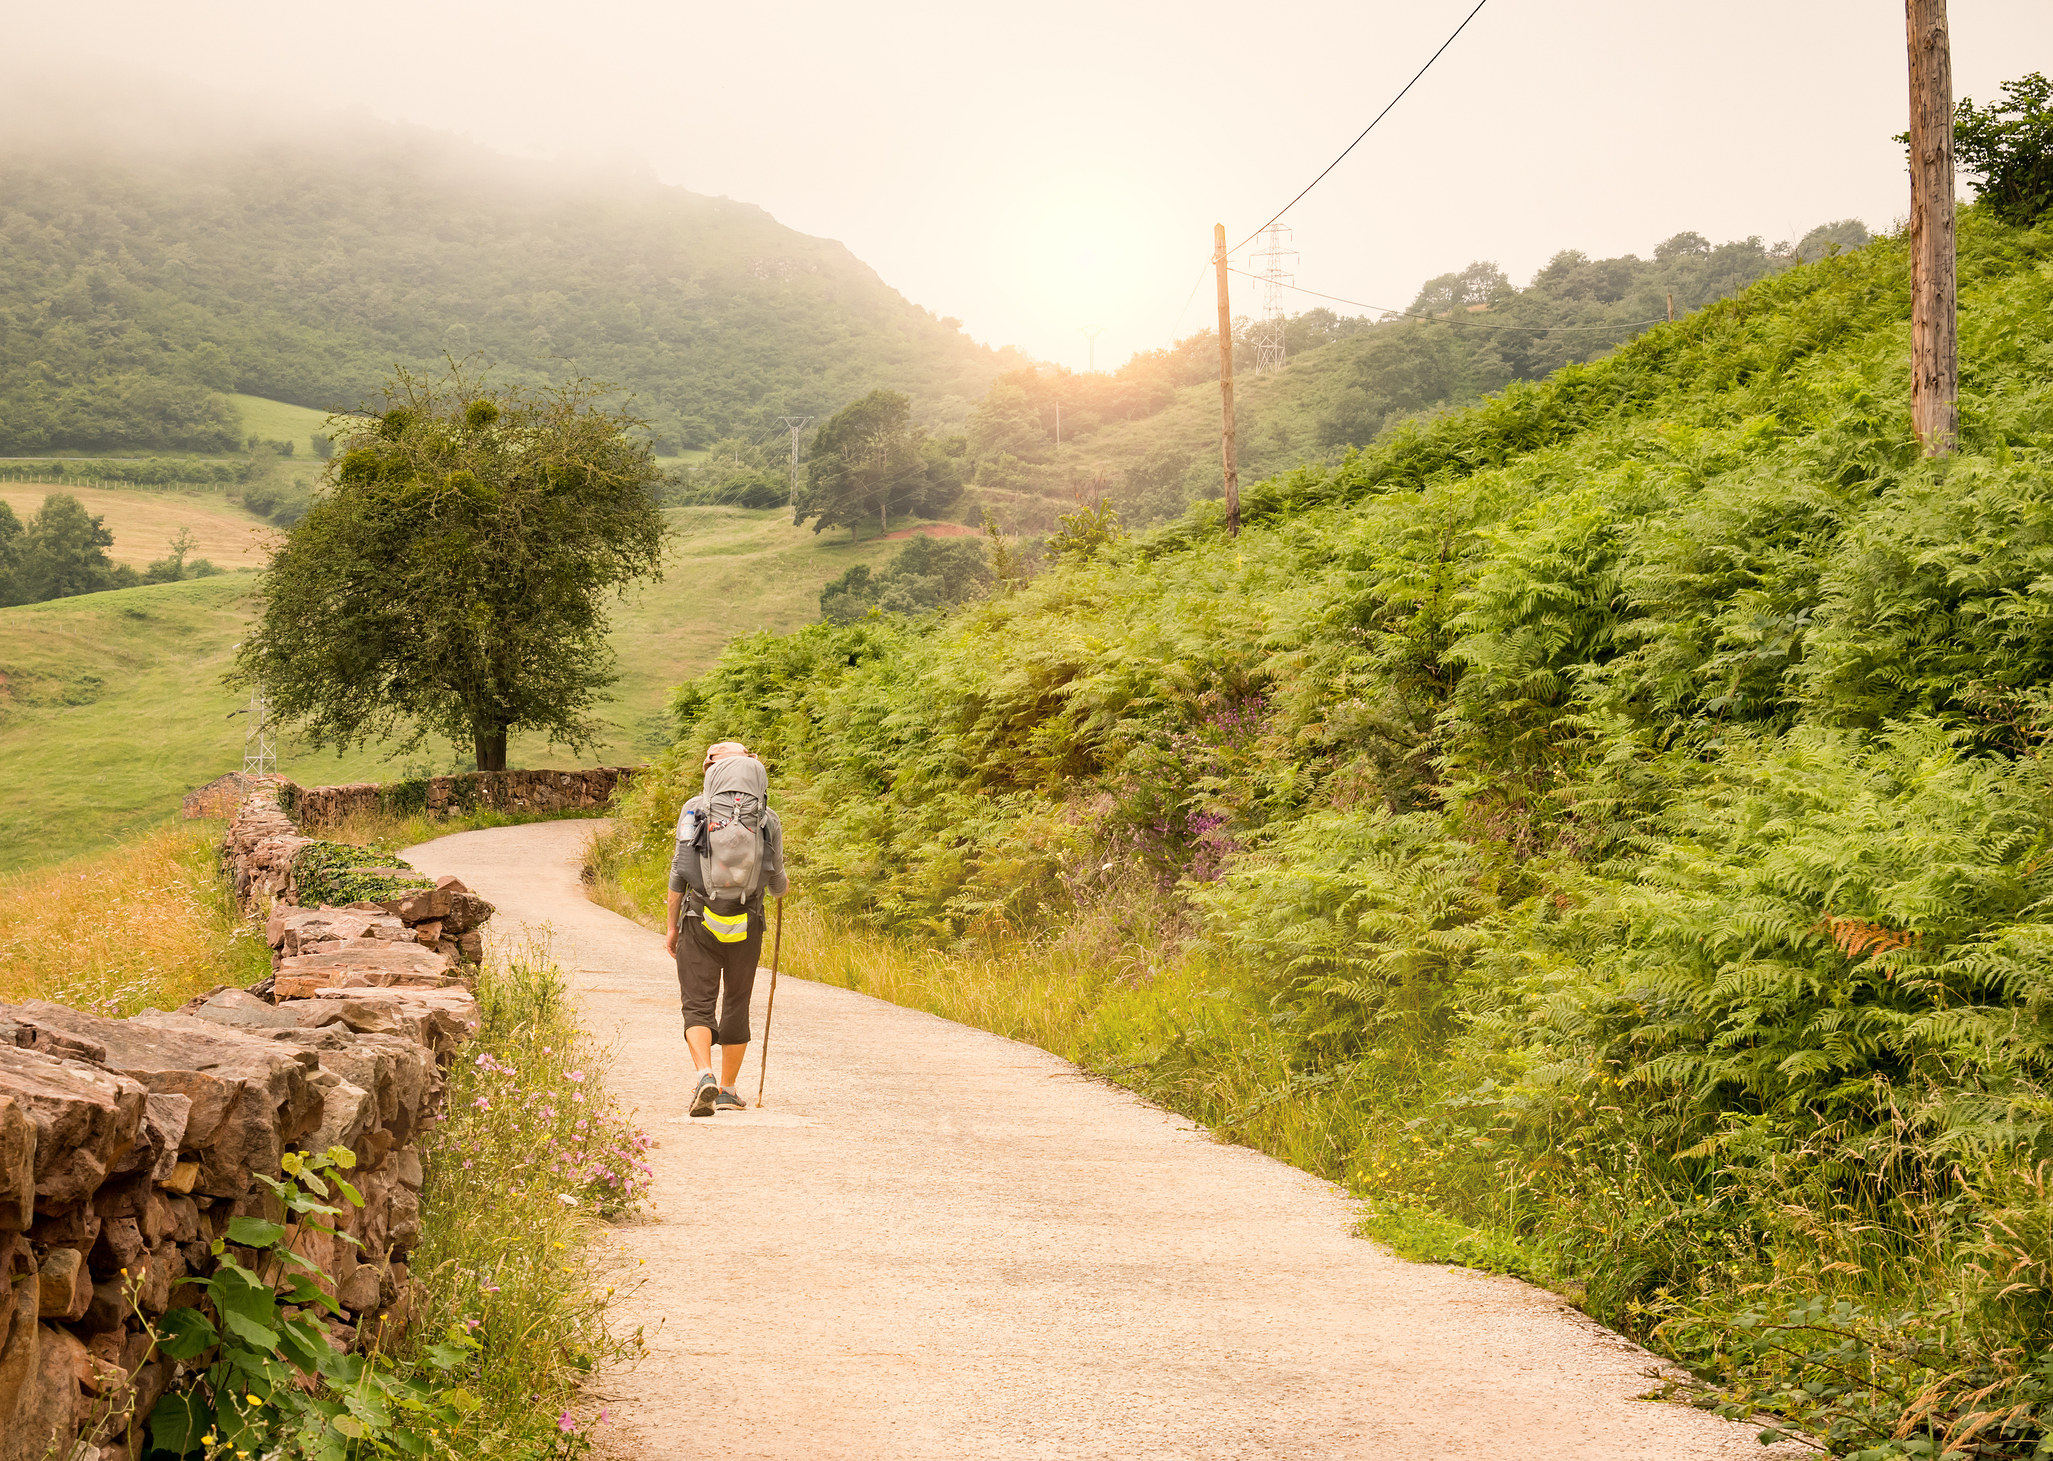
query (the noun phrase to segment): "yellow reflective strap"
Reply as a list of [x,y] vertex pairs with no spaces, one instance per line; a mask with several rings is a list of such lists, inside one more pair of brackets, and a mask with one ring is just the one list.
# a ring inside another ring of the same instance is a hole
[[702,918],[707,931],[718,941],[730,943],[740,942],[748,935],[748,915],[746,911],[730,916],[719,915],[709,907],[703,911]]

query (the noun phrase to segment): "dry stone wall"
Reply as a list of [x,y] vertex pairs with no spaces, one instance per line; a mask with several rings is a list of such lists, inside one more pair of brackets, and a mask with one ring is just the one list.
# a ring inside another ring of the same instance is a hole
[[438,1116],[447,1065],[478,1024],[477,1004],[462,976],[461,945],[493,911],[452,879],[383,904],[307,909],[293,904],[292,854],[307,842],[267,794],[245,800],[224,848],[244,906],[264,912],[277,972],[250,991],[223,988],[178,1010],[113,1019],[42,1002],[0,1006],[0,1321],[0,1461],[111,1461],[142,1456],[150,1407],[212,1355],[181,1365],[155,1354],[145,1323],[197,1297],[180,1279],[212,1272],[211,1244],[236,1216],[284,1217],[259,1175],[277,1177],[286,1152],[349,1148],[364,1203],[335,1221],[347,1240],[305,1228],[292,1241],[345,1311],[328,1325],[335,1344],[346,1348],[405,1327],[420,1301],[408,1262],[420,1235],[421,1134]]
[[184,802],[185,817],[229,817],[251,794],[269,794],[304,828],[331,826],[354,814],[425,812],[436,817],[482,808],[512,813],[539,814],[602,809],[637,771],[631,767],[601,767],[567,771],[543,770],[471,773],[391,783],[356,783],[308,788],[276,776],[255,777],[233,772],[186,794]]
[[484,808],[509,813],[542,814],[603,808],[634,773],[633,768],[605,767],[566,771],[544,770],[471,773],[400,783],[360,783],[302,789],[285,782],[279,789],[280,801],[301,825],[310,829],[333,825],[353,814],[424,811],[434,817]]
[[[375,969],[428,972],[455,958],[475,963],[482,954],[482,926],[495,910],[452,876],[375,902],[355,903],[341,909],[302,906],[296,875],[301,853],[319,840],[305,836],[268,789],[246,799],[229,827],[224,849],[234,890],[245,912],[268,913],[265,932],[280,975],[300,975],[325,970],[364,972],[363,983],[394,982],[372,976]],[[443,957],[439,964],[426,960],[421,950]],[[395,874],[410,875],[412,869],[391,869]]]

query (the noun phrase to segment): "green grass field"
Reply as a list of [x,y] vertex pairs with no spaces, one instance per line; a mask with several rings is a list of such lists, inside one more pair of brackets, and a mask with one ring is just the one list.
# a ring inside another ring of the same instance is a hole
[[[250,616],[255,573],[241,573],[0,610],[0,872],[32,868],[78,855],[174,817],[185,790],[241,766],[245,719],[230,714],[246,702],[220,682]],[[764,629],[785,631],[816,618],[819,589],[854,563],[879,565],[904,543],[793,527],[782,509],[683,508],[668,513],[676,534],[663,580],[634,590],[614,613],[620,680],[607,716],[617,728],[604,746],[583,756],[548,747],[539,737],[517,737],[508,752],[513,766],[633,764],[661,746],[669,733],[664,708],[669,688],[708,667],[731,637]],[[280,770],[306,785],[392,778],[408,764],[438,772],[468,768],[468,758],[439,743],[403,761],[385,746],[343,755],[311,750],[287,734],[279,739]]]
[[269,440],[292,441],[295,446],[294,458],[317,462],[311,437],[322,429],[329,412],[237,393],[229,397],[240,413],[242,431],[245,437],[253,435]]
[[101,518],[115,539],[108,556],[115,562],[141,568],[166,554],[172,538],[182,527],[193,534],[192,558],[205,559],[224,570],[260,566],[278,530],[218,490],[135,490],[8,483],[0,486],[0,502],[6,502],[19,520],[26,522],[51,493],[65,492],[79,499],[88,513]]

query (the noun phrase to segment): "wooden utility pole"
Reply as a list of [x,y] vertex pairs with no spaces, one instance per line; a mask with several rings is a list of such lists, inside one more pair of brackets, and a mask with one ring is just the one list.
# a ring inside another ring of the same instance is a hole
[[1218,331],[1221,363],[1222,448],[1228,536],[1237,536],[1240,520],[1236,449],[1233,374],[1233,345],[1229,299],[1228,274],[1229,266],[1224,225],[1219,223],[1215,228],[1214,260],[1217,278]]
[[1912,305],[1912,404],[1914,429],[1928,457],[1951,454],[1958,436],[1958,367],[1953,130],[1949,36],[1945,0],[1906,0],[1910,114],[1908,131],[1912,193],[1910,228]]

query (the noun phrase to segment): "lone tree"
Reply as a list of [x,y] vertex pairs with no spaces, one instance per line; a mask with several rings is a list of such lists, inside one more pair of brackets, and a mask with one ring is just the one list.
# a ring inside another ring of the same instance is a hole
[[816,434],[809,454],[806,486],[793,515],[795,524],[813,517],[815,533],[829,526],[848,526],[853,533],[860,522],[874,516],[884,532],[891,513],[937,515],[962,496],[961,465],[911,421],[911,400],[901,393],[879,389],[853,403],[834,415]]
[[260,685],[280,719],[298,723],[318,745],[356,745],[405,730],[408,750],[433,734],[473,746],[478,770],[503,770],[510,731],[536,729],[575,752],[598,742],[603,726],[591,713],[601,690],[614,681],[604,599],[638,577],[658,576],[663,523],[652,487],[660,478],[647,445],[629,435],[637,419],[597,403],[603,387],[582,379],[551,389],[492,388],[454,363],[439,381],[400,371],[385,385],[386,410],[362,419],[324,475],[325,493],[272,553],[264,578],[262,620],[241,647],[230,681]]

